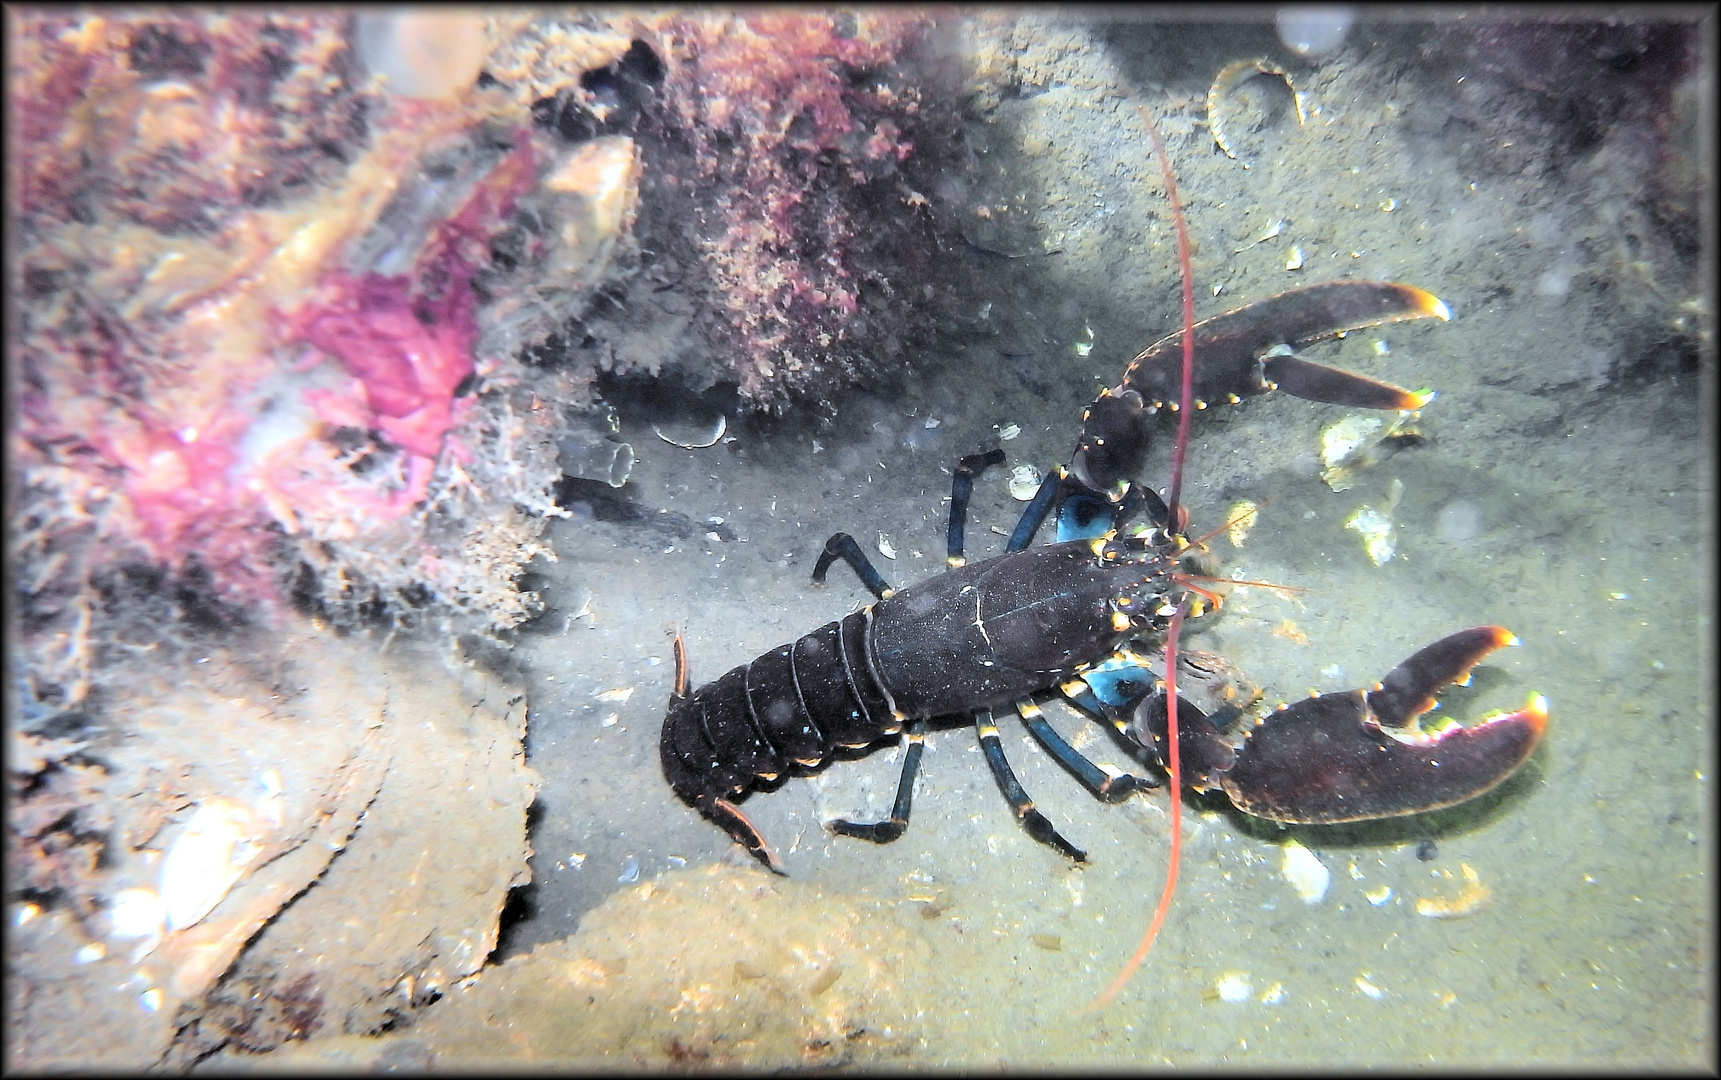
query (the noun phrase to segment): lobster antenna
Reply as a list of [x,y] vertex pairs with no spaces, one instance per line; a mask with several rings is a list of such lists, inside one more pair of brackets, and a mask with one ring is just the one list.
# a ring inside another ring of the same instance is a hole
[[1274,495],[1258,505],[1251,506],[1190,542],[1190,548],[1202,548],[1207,541],[1252,516],[1258,515],[1259,511],[1276,502],[1279,496]]
[[1172,576],[1180,584],[1187,584],[1197,581],[1226,585],[1241,585],[1268,588],[1284,593],[1305,593],[1314,592],[1312,588],[1286,585],[1277,583],[1247,579],[1219,577],[1208,575],[1178,572]]
[[1183,313],[1182,345],[1183,351],[1177,434],[1174,440],[1166,502],[1168,509],[1168,527],[1175,531],[1179,530],[1180,499],[1183,473],[1193,411],[1194,317],[1194,292],[1189,237],[1169,156],[1150,114],[1139,102],[1134,102],[1147,130],[1160,170],[1177,235],[1179,267],[1182,287]]
[[[1081,1013],[1092,1012],[1104,1007],[1126,986],[1154,944],[1169,909],[1178,880],[1181,850],[1182,784],[1175,675],[1178,638],[1189,602],[1187,592],[1171,617],[1166,636],[1165,688],[1167,720],[1170,849],[1168,873],[1152,920],[1133,956],[1108,985]],[[1136,108],[1146,126],[1161,173],[1178,236],[1179,265],[1183,297],[1183,360],[1177,436],[1174,443],[1167,497],[1167,529],[1181,533],[1180,500],[1183,464],[1188,443],[1193,406],[1194,318],[1193,281],[1187,230],[1168,153],[1147,110],[1137,101]]]
[[1171,618],[1166,637],[1165,691],[1166,697],[1168,754],[1167,768],[1171,795],[1169,809],[1170,853],[1167,877],[1151,922],[1136,951],[1111,982],[1092,1002],[1080,1010],[1079,1014],[1091,1013],[1104,1007],[1127,985],[1153,946],[1169,909],[1178,880],[1180,860],[1182,792],[1181,787],[1180,748],[1177,726],[1176,647],[1187,602],[1180,604]]

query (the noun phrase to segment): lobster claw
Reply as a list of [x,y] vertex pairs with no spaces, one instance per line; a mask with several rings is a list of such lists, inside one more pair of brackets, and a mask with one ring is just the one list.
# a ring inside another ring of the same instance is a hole
[[1453,805],[1487,792],[1510,776],[1534,751],[1548,722],[1547,701],[1537,694],[1521,712],[1493,715],[1467,728],[1452,721],[1431,731],[1420,730],[1415,719],[1435,706],[1434,694],[1446,684],[1466,682],[1471,668],[1493,650],[1517,642],[1503,627],[1483,626],[1460,631],[1422,649],[1393,669],[1374,689],[1322,694],[1278,709],[1252,728],[1220,782],[1232,803],[1249,814],[1288,823],[1321,824],[1374,819],[1411,814]]
[[[1424,318],[1451,319],[1449,307],[1425,290],[1393,282],[1337,281],[1297,288],[1204,320],[1193,327],[1195,359],[1192,390],[1197,409],[1218,402],[1235,402],[1276,389],[1303,399],[1370,409],[1415,410],[1426,404],[1433,394],[1413,391],[1301,358],[1291,349],[1373,326]],[[1149,437],[1147,421],[1162,408],[1175,408],[1181,397],[1183,338],[1181,331],[1152,344],[1133,359],[1119,385],[1104,389],[1084,413],[1082,432],[1068,471],[1090,493],[1118,503],[1129,490],[1146,459]]]

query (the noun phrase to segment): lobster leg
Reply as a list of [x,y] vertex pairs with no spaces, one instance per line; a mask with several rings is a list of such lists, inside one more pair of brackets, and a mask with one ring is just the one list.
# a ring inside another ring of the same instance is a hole
[[947,563],[952,569],[966,565],[965,552],[965,529],[968,507],[972,494],[973,482],[987,467],[1004,463],[1005,455],[1001,449],[995,448],[991,451],[962,458],[953,472],[951,508],[948,523],[947,548]]
[[1257,725],[1238,749],[1235,763],[1220,779],[1232,803],[1250,814],[1290,823],[1330,823],[1393,817],[1450,806],[1487,792],[1511,775],[1535,750],[1548,721],[1546,700],[1537,695],[1520,712],[1492,715],[1467,728],[1452,721],[1424,732],[1415,721],[1435,705],[1434,695],[1443,685],[1466,682],[1471,668],[1494,649],[1517,643],[1515,637],[1499,626],[1481,626],[1453,634],[1413,654],[1371,690],[1323,694],[1280,708]]
[[905,734],[906,750],[895,801],[889,818],[881,822],[863,823],[845,819],[839,819],[828,822],[826,827],[834,833],[881,843],[891,842],[899,838],[906,829],[912,806],[913,788],[924,749],[925,721],[917,720],[910,723]]
[[1056,538],[1059,542],[1075,539],[1093,539],[1131,519],[1145,509],[1152,524],[1164,526],[1169,522],[1169,510],[1162,498],[1150,488],[1139,485],[1130,487],[1120,501],[1115,503],[1092,493],[1084,483],[1067,469],[1061,467],[1046,476],[1021,516],[1010,537],[1005,551],[1014,552],[1028,549],[1048,514],[1056,506]]
[[1048,819],[1036,809],[1032,800],[1021,786],[1006,760],[999,735],[990,710],[978,710],[975,714],[976,730],[986,759],[1003,794],[1019,820],[1030,835],[1077,862],[1086,862],[1086,853],[1072,844],[1059,833]]
[[813,583],[821,585],[825,584],[829,567],[839,558],[846,560],[864,584],[881,600],[892,594],[894,590],[876,569],[864,552],[849,534],[840,532],[829,538],[815,565],[812,577]]
[[1113,803],[1121,801],[1137,790],[1157,786],[1149,780],[1097,764],[1079,752],[1058,734],[1044,718],[1042,710],[1032,699],[1025,699],[1017,703],[1016,708],[1024,724],[1047,751],[1104,802]]

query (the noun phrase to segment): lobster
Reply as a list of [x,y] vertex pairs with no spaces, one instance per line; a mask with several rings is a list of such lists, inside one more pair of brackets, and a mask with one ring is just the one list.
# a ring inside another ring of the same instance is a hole
[[[1087,408],[1072,463],[1051,473],[1023,513],[1003,555],[969,565],[962,548],[974,477],[1004,459],[1001,449],[964,458],[953,472],[946,572],[896,591],[885,581],[852,538],[840,532],[829,539],[812,572],[821,585],[837,559],[847,562],[878,600],[689,692],[686,651],[677,639],[675,684],[659,744],[665,776],[678,794],[776,872],[783,863],[736,803],[753,787],[824,767],[839,750],[869,747],[903,733],[907,746],[895,803],[883,822],[830,821],[835,833],[886,843],[905,831],[928,721],[953,714],[972,714],[986,762],[1027,832],[1078,862],[1087,858],[1034,807],[1004,757],[993,713],[1011,706],[1042,745],[1100,798],[1115,802],[1152,781],[1096,766],[1043,721],[1034,695],[1053,689],[1139,747],[1164,769],[1169,765],[1167,670],[1156,654],[1188,595],[1208,600],[1175,507],[1129,479],[1145,459],[1150,418],[1167,409],[1182,332],[1149,347]],[[1288,823],[1331,823],[1391,817],[1453,805],[1488,791],[1510,776],[1534,750],[1547,722],[1546,702],[1538,696],[1518,712],[1422,731],[1417,723],[1443,686],[1462,681],[1483,657],[1516,641],[1503,627],[1483,626],[1454,633],[1412,654],[1370,689],[1324,694],[1281,707],[1235,734],[1244,710],[1223,703],[1209,712],[1181,697],[1178,742],[1189,788],[1221,791],[1243,812]],[[1450,315],[1431,293],[1396,283],[1336,282],[1297,289],[1204,321],[1192,327],[1199,362],[1191,386],[1198,407],[1278,390],[1312,400],[1383,409],[1417,409],[1431,397],[1303,359],[1292,348],[1385,322]],[[1029,546],[1048,515],[1057,519],[1058,541]],[[1128,520],[1145,512],[1151,523],[1131,531]]]
[[[1451,721],[1424,731],[1419,723],[1446,685],[1467,683],[1476,663],[1517,639],[1501,626],[1478,626],[1449,635],[1411,654],[1371,688],[1312,696],[1246,724],[1244,711],[1221,694],[1203,710],[1180,693],[1178,679],[1200,670],[1176,647],[1184,619],[1219,597],[1197,585],[1179,494],[1193,411],[1278,389],[1309,400],[1377,409],[1415,410],[1433,397],[1306,360],[1294,348],[1390,321],[1451,317],[1446,305],[1424,290],[1391,282],[1336,282],[1299,288],[1196,323],[1188,236],[1170,160],[1151,117],[1137,105],[1157,157],[1176,229],[1182,282],[1183,329],[1138,353],[1117,386],[1104,389],[1087,409],[1071,463],[1048,475],[1020,518],[1003,555],[969,566],[962,553],[967,507],[976,473],[1004,459],[1001,449],[964,458],[953,472],[947,572],[895,592],[846,533],[832,535],[814,568],[816,584],[841,557],[879,600],[690,692],[685,648],[677,636],[675,683],[659,744],[665,776],[678,794],[776,872],[782,862],[735,801],[793,768],[817,770],[840,748],[865,748],[903,732],[907,747],[891,816],[879,822],[831,821],[831,831],[882,843],[906,830],[928,721],[941,715],[970,713],[989,768],[1028,833],[1078,862],[1087,858],[1035,808],[1005,759],[992,711],[1009,704],[1047,751],[1104,801],[1118,801],[1153,782],[1093,764],[1045,723],[1034,695],[1054,687],[1081,711],[1109,723],[1165,771],[1172,785],[1169,870],[1152,920],[1134,955],[1084,1012],[1113,1000],[1145,958],[1166,916],[1178,880],[1181,787],[1221,791],[1242,812],[1286,823],[1316,824],[1388,818],[1454,805],[1494,789],[1530,758],[1548,724],[1547,701],[1537,694],[1517,713],[1493,713],[1467,728]],[[1131,480],[1145,462],[1152,418],[1169,409],[1179,419],[1165,499]],[[1058,541],[1032,550],[1033,535],[1055,512]],[[1145,509],[1152,524],[1126,533],[1128,520]]]

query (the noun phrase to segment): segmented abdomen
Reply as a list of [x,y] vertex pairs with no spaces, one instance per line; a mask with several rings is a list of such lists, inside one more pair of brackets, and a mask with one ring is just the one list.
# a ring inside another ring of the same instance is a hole
[[742,794],[759,779],[772,780],[796,765],[817,769],[837,747],[864,746],[901,730],[866,661],[865,641],[870,613],[863,610],[821,627],[790,644],[780,646],[671,702],[662,732],[660,751],[666,776],[677,792],[688,799],[706,796],[729,798]]

